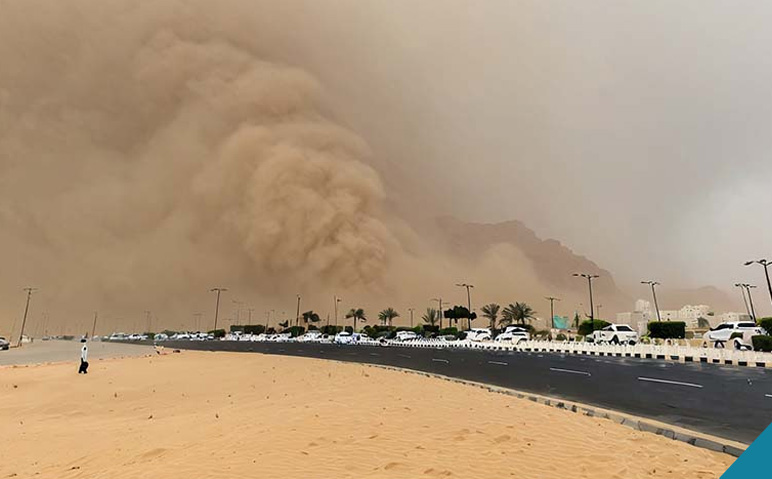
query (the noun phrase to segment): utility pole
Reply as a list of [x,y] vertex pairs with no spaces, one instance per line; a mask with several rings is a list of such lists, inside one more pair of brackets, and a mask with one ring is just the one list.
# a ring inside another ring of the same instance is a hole
[[753,302],[751,289],[757,286],[746,283],[741,284],[747,293],[748,298],[748,302],[750,306],[750,315],[754,322],[758,321],[755,311],[754,303]]
[[413,328],[414,308],[408,308],[408,310],[410,313],[410,322],[411,328]]
[[444,314],[443,316],[442,305],[443,303],[442,298],[433,298],[432,301],[437,301],[438,303],[439,324],[439,329],[442,330],[442,321]]
[[761,259],[757,260],[753,260],[745,262],[745,267],[754,264],[754,263],[762,265],[764,268],[770,299],[772,302],[772,282],[770,282],[770,277],[768,269],[772,262],[766,259]]
[[592,288],[592,280],[600,277],[597,275],[586,273],[574,273],[573,276],[576,277],[582,277],[588,280],[589,293],[590,305],[590,317],[592,332],[594,332],[594,308]]
[[197,312],[193,314],[194,318],[194,324],[196,331],[200,331],[201,323],[201,319],[203,315],[203,313],[199,312]]
[[217,324],[218,320],[219,312],[220,297],[221,293],[227,291],[227,288],[217,287],[215,288],[210,289],[210,292],[215,292],[217,293],[216,298],[216,305],[214,321],[214,330],[217,330]]
[[661,322],[661,317],[660,310],[658,306],[657,298],[656,293],[655,286],[660,285],[660,283],[656,281],[648,280],[650,281],[641,281],[641,284],[646,284],[650,285],[653,297],[655,308],[657,315],[658,322]]
[[560,301],[560,299],[555,297],[545,297],[549,302],[550,300],[550,329],[554,329],[554,302],[556,301]]
[[294,326],[298,327],[299,325],[300,313],[301,295],[299,294],[297,294],[297,301],[296,320],[296,325]]
[[465,283],[461,283],[463,284],[456,284],[456,286],[465,288],[467,293],[468,305],[469,316],[468,321],[468,329],[471,330],[471,323],[472,319],[471,316],[472,312],[471,303],[470,289],[475,287],[473,285]]
[[254,308],[248,308],[248,324],[252,325],[251,324],[252,318],[252,314],[254,310]]
[[151,322],[151,312],[152,311],[146,310],[144,312],[146,316],[146,326],[147,328],[145,332],[151,332],[152,327]]
[[26,304],[22,324],[18,344],[19,348],[21,345],[25,327],[28,314],[30,301],[32,292],[37,290],[37,288],[28,287],[23,290],[27,292]]
[[751,317],[751,312],[746,295],[746,291],[743,283],[735,283],[735,287],[737,287],[741,289],[741,294],[742,292],[743,299],[747,314]]
[[97,324],[98,312],[95,311],[94,313],[94,317],[93,321],[91,338],[93,339],[95,335],[96,326]]

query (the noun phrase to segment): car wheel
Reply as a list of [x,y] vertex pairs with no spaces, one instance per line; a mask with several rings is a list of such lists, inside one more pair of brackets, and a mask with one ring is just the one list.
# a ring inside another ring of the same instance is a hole
[[636,341],[634,340],[629,340],[628,343],[630,346],[634,346],[636,343]]

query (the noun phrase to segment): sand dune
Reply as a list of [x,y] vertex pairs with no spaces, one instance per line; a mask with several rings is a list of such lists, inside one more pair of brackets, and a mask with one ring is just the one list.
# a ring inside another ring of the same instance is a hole
[[405,478],[430,477],[551,479],[564,478],[718,478],[734,458],[599,420],[450,382],[359,365],[248,354],[185,352],[166,356],[94,361],[89,376],[77,376],[75,364],[0,368],[1,477],[76,478]]

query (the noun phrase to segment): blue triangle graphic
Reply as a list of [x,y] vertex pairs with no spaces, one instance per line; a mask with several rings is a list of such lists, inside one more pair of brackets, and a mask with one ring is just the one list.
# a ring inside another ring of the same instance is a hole
[[769,467],[769,455],[772,451],[772,424],[758,437],[721,477],[721,479],[740,479],[769,478],[772,474]]

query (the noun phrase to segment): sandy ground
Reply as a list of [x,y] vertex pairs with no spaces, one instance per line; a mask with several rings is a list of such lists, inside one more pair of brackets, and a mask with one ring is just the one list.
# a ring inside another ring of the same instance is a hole
[[[5,351],[0,351],[0,365],[25,364],[34,364],[50,362],[79,361],[82,344],[78,341],[51,340],[47,341],[37,340],[32,343],[26,343],[20,348],[15,348]],[[127,343],[106,343],[98,342],[88,342],[90,363],[95,360],[107,358],[140,356],[153,353],[153,347]]]
[[734,458],[620,426],[608,420],[595,419],[455,383],[360,365],[252,354],[188,352],[163,356],[95,361],[88,376],[76,375],[76,364],[0,367],[0,478],[285,478],[410,478],[429,477],[557,479],[570,478],[714,478],[726,470]]

